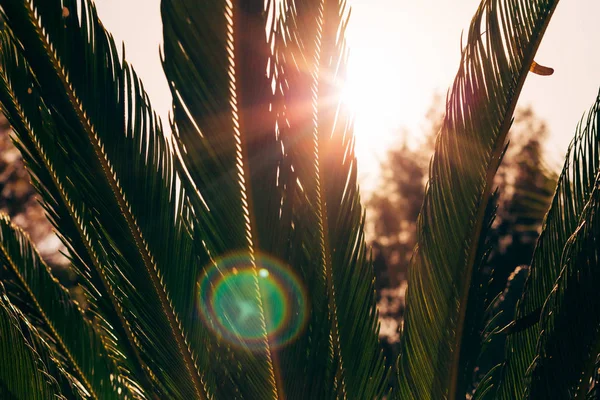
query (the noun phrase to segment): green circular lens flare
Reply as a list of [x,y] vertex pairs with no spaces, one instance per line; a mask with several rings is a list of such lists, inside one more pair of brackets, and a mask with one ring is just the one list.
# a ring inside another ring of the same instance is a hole
[[272,258],[263,256],[257,257],[254,263],[247,255],[235,254],[219,260],[205,272],[200,283],[199,310],[205,324],[221,337],[231,343],[252,349],[257,347],[264,339],[265,331],[272,347],[280,347],[292,341],[302,330],[306,322],[307,312],[306,294],[300,280],[291,270]]

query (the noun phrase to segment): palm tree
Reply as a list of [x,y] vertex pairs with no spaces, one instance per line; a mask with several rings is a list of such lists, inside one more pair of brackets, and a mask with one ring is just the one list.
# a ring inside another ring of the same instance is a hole
[[[3,398],[310,399],[366,399],[388,397],[387,372],[378,342],[373,274],[363,235],[364,218],[357,189],[351,118],[334,96],[343,81],[346,53],[343,35],[348,13],[343,1],[182,0],[162,0],[164,38],[163,65],[174,96],[170,135],[165,133],[135,72],[98,19],[93,3],[87,0],[0,0],[6,27],[0,34],[0,104],[14,131],[14,138],[49,218],[66,247],[72,270],[78,274],[86,305],[73,301],[25,235],[5,217],[0,218],[1,301],[0,314],[0,394]],[[419,221],[419,239],[411,267],[406,321],[399,364],[396,398],[464,398],[477,354],[482,335],[479,271],[486,253],[485,228],[493,214],[491,182],[502,155],[516,100],[557,1],[483,1],[472,22],[458,75],[449,97],[444,124],[436,144],[429,186]],[[593,294],[597,249],[597,193],[598,149],[595,124],[598,107],[573,144],[572,158],[561,177],[514,321],[491,335],[507,335],[507,357],[477,387],[476,396],[538,395],[543,390],[587,394],[596,366],[598,308],[584,296]],[[560,364],[572,366],[573,374],[551,375]],[[535,362],[531,376],[521,368]]]

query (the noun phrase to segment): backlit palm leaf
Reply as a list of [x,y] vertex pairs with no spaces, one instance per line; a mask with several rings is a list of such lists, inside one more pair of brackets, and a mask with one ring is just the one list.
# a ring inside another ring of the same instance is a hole
[[[327,322],[315,322],[315,332],[325,324],[331,325],[331,344],[335,350],[332,354],[333,372],[338,382],[335,388],[343,396],[345,390],[350,398],[376,398],[381,395],[386,373],[383,367],[380,350],[373,332],[377,331],[377,315],[373,305],[374,288],[371,276],[371,264],[367,262],[362,229],[363,220],[356,185],[357,168],[352,133],[352,120],[336,96],[344,82],[346,58],[344,35],[347,18],[344,2],[297,1],[288,11],[285,24],[280,31],[286,44],[277,54],[280,62],[279,79],[285,107],[279,116],[279,124],[288,162],[292,165],[300,183],[298,196],[308,201],[311,207],[295,207],[295,232],[303,237],[306,247],[320,249],[320,252],[310,252],[305,263],[320,265],[322,270],[305,272],[316,276],[308,280],[325,289],[311,300],[328,310]],[[310,17],[315,8],[322,17],[312,21]]]
[[35,319],[38,331],[44,331],[50,341],[54,344],[57,352],[64,358],[67,369],[81,384],[90,397],[106,399],[117,398],[117,392],[124,389],[121,384],[111,379],[111,374],[117,375],[116,366],[109,357],[102,341],[89,322],[85,320],[79,308],[70,299],[67,291],[52,277],[49,267],[44,263],[23,232],[10,224],[7,216],[0,214],[0,260],[3,265],[0,276],[4,282],[11,283],[8,293],[9,297],[13,297],[12,302],[19,305],[21,309],[29,310],[28,314]]
[[[5,31],[2,35],[2,72],[11,71],[11,81],[8,82],[6,73],[1,74],[3,84],[0,96],[4,109],[17,135],[16,146],[20,149],[33,181],[44,201],[44,205],[51,219],[70,251],[74,272],[78,273],[81,287],[85,290],[88,311],[93,317],[97,326],[103,333],[104,343],[116,358],[130,358],[130,368],[139,372],[141,368],[139,355],[127,339],[126,329],[119,324],[124,319],[119,305],[107,294],[100,271],[94,269],[99,260],[93,253],[92,243],[82,230],[74,205],[69,199],[78,194],[72,190],[69,194],[65,186],[61,185],[61,176],[65,176],[67,167],[62,156],[49,160],[49,154],[60,154],[52,135],[36,136],[36,132],[47,131],[52,134],[56,133],[48,112],[38,96],[38,92],[30,87],[31,77],[24,59],[19,56]],[[16,102],[17,97],[21,102]]]
[[597,358],[600,353],[600,338],[598,330],[600,323],[600,301],[597,290],[600,279],[600,176],[594,184],[594,190],[589,201],[584,208],[578,227],[566,244],[561,261],[562,269],[555,286],[544,306],[540,319],[540,335],[537,346],[537,354],[531,373],[531,382],[526,395],[531,399],[557,397],[586,399],[592,378],[597,368]]
[[[336,1],[289,2],[282,7],[282,20],[277,20],[272,3],[265,5],[263,1],[202,2],[166,0],[162,3],[165,34],[165,71],[172,86],[174,101],[174,128],[184,183],[195,196],[191,196],[198,240],[211,256],[216,268],[227,274],[218,259],[232,253],[239,254],[250,264],[262,254],[274,256],[294,270],[308,288],[310,309],[308,325],[295,344],[277,351],[268,336],[252,357],[235,348],[230,349],[245,365],[244,373],[230,376],[232,386],[218,389],[224,395],[244,391],[251,398],[371,398],[381,396],[385,377],[381,352],[378,346],[371,268],[367,261],[362,230],[362,217],[356,187],[356,167],[350,135],[352,123],[340,111],[335,91],[342,78],[345,60],[342,35],[345,22],[344,5]],[[265,384],[255,388],[247,383],[249,379],[261,379]]]
[[406,318],[399,361],[399,398],[423,399],[460,398],[465,397],[465,385],[459,367],[466,312],[469,302],[469,291],[487,204],[493,189],[493,180],[506,140],[516,102],[543,34],[558,1],[519,1],[483,0],[472,21],[458,74],[449,94],[444,124],[436,142],[436,152],[430,168],[430,180],[418,224],[418,243],[414,253],[410,271]]
[[[196,2],[198,1],[162,1],[165,55],[164,68],[172,87],[174,102],[174,130],[177,148],[181,156],[179,167],[189,193],[194,212],[194,226],[197,246],[208,255],[200,267],[209,268],[221,258],[237,253],[243,263],[251,265],[257,277],[256,259],[261,251],[272,254],[270,237],[279,238],[277,217],[280,203],[276,175],[281,152],[275,137],[273,117],[269,112],[270,87],[265,72],[270,52],[265,34],[266,18],[263,1],[234,2],[228,1]],[[224,396],[247,396],[266,399],[278,396],[272,347],[267,338],[263,312],[264,304],[260,300],[252,306],[261,310],[251,330],[264,332],[254,355],[248,350],[231,349],[234,362],[245,364],[246,371],[232,371],[231,381],[218,390]],[[262,385],[250,385],[248,380],[261,381]],[[218,272],[226,276],[228,270]],[[259,295],[257,281],[255,295]]]
[[[25,79],[12,69],[4,69],[6,109],[17,131],[20,145],[37,164],[39,186],[52,186],[56,196],[45,204],[70,249],[87,253],[73,255],[77,266],[92,270],[102,287],[88,289],[111,299],[113,313],[110,325],[120,325],[122,348],[131,349],[130,355],[143,373],[138,379],[154,383],[154,391],[164,396],[201,397],[207,394],[194,361],[194,352],[205,347],[198,343],[205,328],[193,318],[197,270],[190,236],[184,225],[185,208],[182,204],[184,197],[176,183],[171,159],[159,125],[148,107],[147,98],[131,68],[119,61],[114,46],[97,19],[94,8],[86,2],[32,1],[0,2],[12,34],[19,36],[16,47],[27,58],[16,63],[19,68],[30,68],[32,73]],[[178,312],[185,316],[180,321]],[[192,348],[187,338],[195,344]]]
[[0,286],[0,355],[1,359],[0,378],[0,396],[4,399],[27,400],[38,400],[65,399],[55,376],[51,375],[52,370],[48,366],[53,363],[47,347],[42,343],[34,329],[30,329],[18,312],[5,296],[3,288]]
[[[586,297],[585,293],[595,293],[593,287],[586,291],[584,285],[579,289],[573,286],[573,282],[582,279],[581,284],[593,284],[597,267],[597,249],[594,245],[594,229],[598,230],[595,214],[597,210],[596,190],[600,160],[600,146],[597,135],[600,100],[597,100],[589,114],[585,126],[580,125],[571,146],[550,208],[544,221],[543,228],[533,257],[530,274],[526,283],[523,297],[518,305],[515,317],[517,321],[529,319],[531,323],[508,337],[507,344],[507,358],[497,396],[502,399],[524,398],[529,381],[524,376],[534,361],[539,351],[545,354],[554,350],[545,346],[551,346],[556,334],[573,335],[572,331],[564,326],[556,328],[566,318],[583,316],[595,328],[594,320],[597,316],[594,306],[595,294]],[[594,334],[588,331],[589,336],[583,336],[574,340],[571,346],[582,346],[579,353],[554,354],[559,369],[570,369],[556,389],[565,395],[574,385],[582,364],[586,357],[596,358],[594,354],[587,354],[583,348],[590,343],[584,337],[594,341]],[[551,370],[543,367],[549,361],[545,357],[539,360],[542,364],[534,368],[536,388],[533,392],[538,393],[540,380],[550,379]],[[577,311],[566,314],[564,307],[572,307],[576,304],[580,304]],[[586,325],[574,321],[570,328],[583,330]],[[537,321],[543,307],[542,326]],[[579,241],[588,244],[581,249]],[[566,345],[565,350],[570,347],[566,341],[559,346]],[[542,342],[538,343],[543,328]],[[581,308],[588,308],[589,314]],[[569,368],[570,363],[575,363]],[[558,380],[553,382],[558,385]]]

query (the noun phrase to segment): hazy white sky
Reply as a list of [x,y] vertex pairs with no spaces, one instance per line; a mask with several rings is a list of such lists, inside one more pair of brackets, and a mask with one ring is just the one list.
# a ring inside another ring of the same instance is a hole
[[[386,151],[397,139],[397,130],[402,127],[417,131],[436,91],[445,94],[458,68],[461,32],[467,28],[480,0],[347,0],[353,9],[347,35],[351,51],[349,79],[360,110],[356,117],[357,152],[361,174],[370,183],[377,174],[378,160],[382,159]],[[600,25],[596,21],[600,11],[600,2],[596,0],[577,0],[560,2],[536,57],[537,63],[555,68],[554,76],[543,77],[530,74],[520,100],[521,105],[531,104],[537,113],[548,122],[551,132],[551,139],[548,150],[553,162],[559,163],[574,132],[574,128],[584,112],[592,105],[600,86],[600,56],[597,50],[597,40],[600,36]],[[162,40],[159,0],[96,0],[100,17],[118,42],[125,41],[127,57],[137,69],[151,97],[154,107],[164,118],[170,108],[171,100],[160,62],[158,47]]]

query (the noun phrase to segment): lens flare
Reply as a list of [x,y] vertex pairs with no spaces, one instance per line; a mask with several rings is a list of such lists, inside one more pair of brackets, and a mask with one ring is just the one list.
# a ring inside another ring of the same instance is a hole
[[235,345],[252,349],[256,349],[264,338],[265,329],[271,347],[279,348],[291,342],[304,328],[307,317],[307,297],[303,286],[298,277],[287,267],[273,258],[262,255],[257,257],[253,264],[248,255],[236,253],[218,260],[215,264],[208,268],[202,277],[199,289],[199,310],[204,323],[220,337]]

